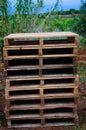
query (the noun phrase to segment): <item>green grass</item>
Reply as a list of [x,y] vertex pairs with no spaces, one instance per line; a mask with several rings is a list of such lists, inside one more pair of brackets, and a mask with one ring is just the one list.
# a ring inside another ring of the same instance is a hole
[[[39,18],[37,25],[39,29],[40,30],[39,26],[40,28],[40,23],[42,26],[41,27],[43,30],[41,31],[45,31],[49,32],[52,31],[50,32],[55,31],[70,31],[71,30],[71,26],[72,22],[74,19],[75,18],[60,18],[56,17],[58,18],[47,18],[46,20],[43,18]],[[43,23],[43,24],[42,25],[42,23]]]
[[78,73],[80,82],[86,84],[86,66],[82,65],[83,64],[78,64]]

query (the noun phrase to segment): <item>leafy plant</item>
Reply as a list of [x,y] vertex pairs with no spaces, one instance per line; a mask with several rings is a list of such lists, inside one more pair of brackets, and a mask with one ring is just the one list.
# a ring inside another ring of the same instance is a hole
[[78,126],[74,126],[73,129],[75,130],[79,130],[79,127]]
[[84,116],[80,116],[79,119],[80,122],[83,122],[84,120]]

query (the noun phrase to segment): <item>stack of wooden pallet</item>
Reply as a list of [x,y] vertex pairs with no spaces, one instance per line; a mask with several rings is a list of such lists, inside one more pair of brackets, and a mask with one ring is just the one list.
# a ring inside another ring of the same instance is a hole
[[78,124],[77,105],[78,84],[78,80],[76,72],[77,60],[76,61],[77,51],[78,35],[74,33],[68,32],[54,32],[50,33],[38,33],[10,34],[9,36],[5,37],[4,44],[4,59],[7,77],[6,82],[6,89],[5,93],[7,105],[6,106],[6,116],[8,124],[8,127],[26,127],[49,126],[71,125]]

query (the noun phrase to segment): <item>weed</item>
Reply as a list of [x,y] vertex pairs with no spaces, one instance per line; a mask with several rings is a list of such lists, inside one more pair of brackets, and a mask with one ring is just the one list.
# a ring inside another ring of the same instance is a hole
[[79,130],[79,127],[78,126],[74,126],[73,129],[75,130]]
[[63,129],[66,130],[67,130],[67,127],[64,123]]
[[84,120],[84,116],[80,116],[79,119],[80,122],[83,122]]

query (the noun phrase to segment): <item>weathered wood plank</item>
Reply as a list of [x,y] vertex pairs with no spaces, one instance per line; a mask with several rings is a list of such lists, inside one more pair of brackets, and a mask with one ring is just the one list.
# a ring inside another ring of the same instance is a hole
[[74,118],[76,116],[73,112],[71,113],[60,113],[50,114],[46,114],[43,116],[47,119],[51,119],[50,118],[54,119],[55,118],[60,118],[58,119],[63,118]]
[[19,95],[21,96],[9,96],[7,99],[11,101],[12,100],[22,100],[29,99],[27,100],[31,99],[35,99],[33,100],[38,99],[40,99],[40,95],[21,95],[23,96]]
[[26,119],[40,119],[40,115],[39,114],[35,114],[34,115],[32,114],[33,115],[29,114],[24,115],[26,114],[22,115],[17,115],[19,114],[15,115],[10,115],[9,114],[8,119],[15,120],[23,119],[21,120]]
[[9,47],[11,46],[7,47],[4,47],[3,49],[4,51],[11,50],[33,50],[34,51],[36,49],[40,49],[40,46],[41,46],[41,49],[46,49],[59,48],[63,48],[61,49],[66,48],[74,48],[77,53],[77,47],[74,43],[66,44],[68,43],[64,44],[53,44],[52,42],[52,45],[50,41],[50,44],[46,45],[48,44],[44,45],[43,46],[43,42],[42,45],[36,45],[35,46],[31,45],[25,46],[26,45],[21,46],[23,45],[19,46],[20,45],[13,47],[15,46]]
[[[23,86],[25,85],[22,85],[18,86],[9,86],[8,90],[11,91],[25,90],[35,90],[40,89],[40,86],[41,85],[27,85]],[[58,88],[56,89],[64,88],[62,89],[67,88],[74,88],[74,90],[78,87],[73,84],[54,84],[50,85],[52,84],[48,85],[50,84],[41,86],[41,88],[46,89],[50,89],[48,88],[53,89]]]
[[49,109],[62,108],[67,108],[65,107],[70,108],[77,108],[77,105],[74,103],[60,103],[56,104],[55,103],[51,104],[47,104],[43,106],[40,107],[40,105],[34,105],[36,104],[32,105],[13,105],[9,107],[8,106],[9,110],[28,110],[41,109],[47,109],[51,108]]
[[[21,66],[9,66],[11,67],[8,66],[7,70],[24,70],[24,69],[28,70],[31,69],[29,70],[36,69],[40,69],[40,65],[36,66],[38,65],[32,66],[27,65],[29,66],[23,66],[19,65]],[[74,69],[74,65],[72,64],[60,64],[58,65],[53,64],[49,65],[42,65],[42,69],[48,69],[61,68],[69,68],[73,67]]]
[[33,38],[40,38],[53,37],[78,37],[78,35],[74,33],[70,32],[46,32],[40,33],[42,32],[38,33],[19,33],[11,34],[5,37],[5,39],[20,39]]

